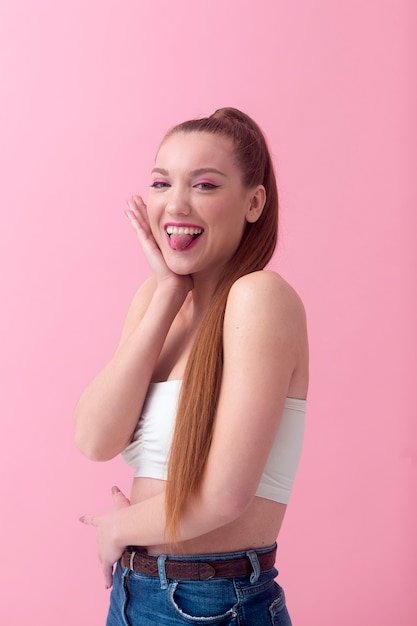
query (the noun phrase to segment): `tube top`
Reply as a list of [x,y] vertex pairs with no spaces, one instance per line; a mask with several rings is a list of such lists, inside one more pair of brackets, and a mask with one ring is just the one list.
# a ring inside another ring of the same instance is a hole
[[[150,383],[142,412],[130,443],[122,453],[124,460],[135,469],[134,477],[145,477],[166,480],[169,454],[172,440],[179,396],[182,380],[172,380],[164,382]],[[304,431],[306,404],[305,400],[286,398],[281,422],[256,492],[257,496],[286,504],[289,500],[301,453]]]

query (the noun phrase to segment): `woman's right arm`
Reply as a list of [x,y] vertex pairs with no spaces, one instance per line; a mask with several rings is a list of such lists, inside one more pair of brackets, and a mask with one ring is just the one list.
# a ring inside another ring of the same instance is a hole
[[76,445],[84,455],[93,460],[109,460],[121,452],[129,443],[137,422],[151,378],[169,330],[185,299],[188,292],[192,287],[191,277],[174,275],[167,267],[154,241],[147,222],[145,206],[140,199],[135,199],[134,203],[130,201],[128,215],[143,251],[154,273],[153,279],[148,281],[140,288],[133,301],[127,316],[119,346],[113,357],[87,387],[81,396],[74,413]]

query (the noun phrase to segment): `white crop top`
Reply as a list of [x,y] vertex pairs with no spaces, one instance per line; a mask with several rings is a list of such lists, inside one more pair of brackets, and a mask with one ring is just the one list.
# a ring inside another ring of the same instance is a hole
[[[166,382],[151,383],[145,400],[142,413],[129,445],[122,453],[124,460],[135,469],[134,477],[145,477],[166,480],[168,460],[174,429],[177,406],[182,380],[171,380]],[[306,400],[287,398],[279,429],[256,492],[257,496],[286,504],[289,500],[301,453],[304,431]]]

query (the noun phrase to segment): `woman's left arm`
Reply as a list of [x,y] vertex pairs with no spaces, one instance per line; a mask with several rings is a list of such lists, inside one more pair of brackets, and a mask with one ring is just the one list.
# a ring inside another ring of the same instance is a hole
[[[298,297],[291,287],[274,272],[264,271],[244,276],[235,283],[230,292],[226,309],[224,327],[224,362],[222,383],[212,442],[203,480],[199,493],[187,504],[181,517],[178,540],[183,541],[205,534],[238,518],[250,504],[254,496],[279,425],[292,377],[305,357],[307,346],[304,309]],[[164,493],[131,506],[119,491],[114,493],[115,506],[104,516],[86,516],[81,520],[98,527],[99,550],[107,583],[111,580],[111,567],[127,545],[156,545],[166,542],[165,529]]]

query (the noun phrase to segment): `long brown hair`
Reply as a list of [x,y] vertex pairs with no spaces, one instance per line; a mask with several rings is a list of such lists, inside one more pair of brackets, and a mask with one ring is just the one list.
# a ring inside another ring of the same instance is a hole
[[255,223],[247,223],[240,243],[217,286],[209,308],[202,321],[185,369],[169,461],[166,495],[166,528],[168,536],[173,540],[177,540],[180,515],[187,500],[199,490],[211,443],[215,414],[218,402],[223,366],[223,323],[228,293],[233,283],[242,276],[264,268],[271,258],[277,243],[278,217],[278,196],[275,175],[269,151],[262,131],[250,117],[234,108],[221,108],[209,117],[185,122],[176,126],[168,132],[167,137],[177,133],[203,132],[231,138],[233,146],[235,159],[242,173],[243,184],[248,188],[263,184],[266,190],[266,201],[262,214]]

